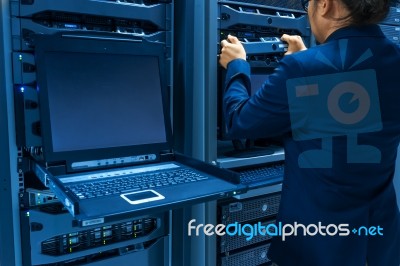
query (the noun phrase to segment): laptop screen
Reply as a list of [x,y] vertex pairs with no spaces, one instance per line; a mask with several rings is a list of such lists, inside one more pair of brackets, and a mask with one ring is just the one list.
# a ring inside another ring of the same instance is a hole
[[47,36],[37,38],[36,56],[37,82],[39,95],[44,155],[46,162],[64,161],[71,163],[75,162],[137,155],[145,153],[157,153],[163,149],[169,148],[170,129],[165,77],[165,58],[162,45],[137,42],[130,42],[126,40],[104,40],[93,38],[85,39]]
[[154,56],[126,55],[120,54],[115,55],[105,54],[51,52],[46,55],[46,68],[52,142],[54,152],[105,148],[166,142],[166,138],[159,73],[158,58]]

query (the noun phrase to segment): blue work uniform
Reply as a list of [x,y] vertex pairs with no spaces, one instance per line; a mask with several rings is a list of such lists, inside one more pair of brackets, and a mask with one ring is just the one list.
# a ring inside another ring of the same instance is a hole
[[330,35],[326,42],[306,50],[285,56],[280,62],[273,74],[269,75],[262,87],[250,97],[250,66],[245,60],[235,59],[228,64],[225,84],[224,107],[228,133],[232,138],[245,138],[254,139],[281,136],[285,152],[285,170],[280,207],[277,222],[283,225],[298,225],[297,236],[286,236],[284,240],[279,234],[273,238],[268,257],[279,266],[326,266],[330,265],[353,266],[400,266],[400,216],[393,183],[395,164],[400,135],[400,49],[385,37],[378,25],[359,26],[352,26],[339,29]]

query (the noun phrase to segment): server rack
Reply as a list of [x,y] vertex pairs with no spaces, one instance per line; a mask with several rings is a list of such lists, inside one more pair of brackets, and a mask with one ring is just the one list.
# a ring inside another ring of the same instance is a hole
[[[218,26],[217,30],[219,38],[218,42],[225,38],[229,34],[237,36],[242,43],[246,51],[248,61],[250,65],[253,79],[252,83],[256,83],[260,79],[260,83],[252,89],[252,94],[259,88],[268,74],[272,73],[275,68],[283,57],[288,45],[281,41],[280,37],[284,34],[300,35],[308,47],[312,42],[311,31],[306,13],[302,10],[287,8],[293,6],[293,1],[282,1],[280,5],[276,6],[269,6],[271,1],[224,1],[222,0],[218,2]],[[239,143],[243,140],[232,140],[232,146],[233,150],[243,150],[243,154],[238,155],[226,152],[227,147],[229,150],[229,136],[226,138],[226,132],[222,109],[222,100],[224,77],[224,71],[219,67],[218,76],[218,115],[219,113],[217,129],[219,142],[217,148],[218,158],[225,159],[232,156],[231,161],[238,157],[242,158],[257,157],[273,154],[275,150],[271,150],[265,149],[264,154],[262,150],[259,153],[246,150],[246,146],[249,140],[245,140],[247,143]],[[269,146],[274,140],[250,140],[256,142],[259,141],[262,147],[263,142]],[[253,4],[253,2],[258,2],[258,4]],[[284,9],[280,6],[286,6]]]
[[113,262],[122,265],[132,265],[132,260],[141,265],[169,265],[168,251],[169,231],[169,213],[163,213],[156,215],[140,217],[118,221],[118,222],[80,228],[74,227],[74,221],[68,212],[59,204],[48,204],[21,211],[21,229],[23,241],[23,265],[108,265]]
[[[270,261],[267,255],[269,244],[275,229],[271,225],[275,225],[275,218],[279,208],[280,198],[280,191],[268,193],[264,195],[242,199],[233,199],[229,201],[219,203],[218,210],[219,223],[226,225],[235,224],[242,225],[242,230],[248,235],[233,235],[235,236],[226,235],[222,236],[217,240],[218,246],[217,252],[219,255],[218,265],[239,265],[247,260],[246,265],[257,265],[269,263]],[[253,231],[256,226],[263,226],[261,234],[257,228],[257,234]],[[250,226],[254,228],[249,230]],[[252,233],[250,236],[248,233]]]
[[12,51],[11,41],[10,4],[8,0],[2,0],[0,7],[0,25],[2,36],[0,43],[0,62],[1,66],[0,77],[0,147],[0,203],[2,211],[2,219],[0,219],[0,240],[1,244],[0,253],[0,261],[9,263],[11,265],[21,265],[21,253],[19,225],[19,214],[18,216],[19,204],[18,200],[19,194],[19,190],[18,186],[20,177],[18,173],[17,162],[18,151],[15,138],[15,127],[13,98],[12,63],[11,55]]
[[391,7],[388,15],[380,24],[381,29],[387,38],[399,46],[400,46],[400,7],[399,3],[397,7],[394,7],[396,6]]
[[[307,46],[313,45],[314,41],[306,14],[302,8],[301,3],[297,1],[265,1],[251,0],[233,1],[219,0],[217,4],[218,10],[217,34],[218,38],[217,44],[229,34],[237,36],[244,46],[254,79],[253,83],[257,82],[256,75],[260,75],[260,79],[265,79],[266,75],[271,74],[284,54],[288,46],[279,39],[284,34],[300,35]],[[236,222],[240,224],[260,224],[266,226],[274,223],[279,209],[281,185],[283,172],[281,177],[276,176],[271,184],[251,190],[246,194],[234,198],[229,201],[218,201],[217,206],[217,216],[218,223],[226,224]],[[244,148],[243,154],[231,153],[232,147],[237,150],[237,140],[225,139],[223,126],[225,121],[220,116],[217,124],[218,140],[214,143],[217,155],[216,162],[220,167],[227,168],[243,173],[240,169],[267,169],[284,162],[284,151],[275,139],[261,140],[251,140],[251,144],[261,145],[261,149],[254,151],[250,150],[246,155],[248,140],[244,143],[239,142],[240,150]],[[225,236],[217,238],[217,252],[216,265],[267,265],[271,263],[267,255],[271,237],[267,234],[263,236],[258,235],[250,240],[243,235],[239,236]],[[217,104],[221,104],[223,77],[223,72],[220,67],[217,72]],[[223,111],[218,106],[220,115]]]
[[34,35],[49,35],[61,33],[78,33],[89,38],[94,35],[109,38],[139,39],[164,44],[168,58],[167,71],[168,86],[172,90],[172,46],[173,2],[166,0],[109,1],[69,0],[54,1],[40,0],[33,1],[25,0],[11,0],[9,6],[9,23],[11,31],[6,39],[11,40],[12,54],[12,64],[9,68],[12,72],[12,82],[11,89],[14,99],[16,139],[9,143],[14,143],[19,154],[9,157],[17,162],[19,207],[21,238],[21,262],[15,265],[109,265],[113,263],[124,265],[132,265],[132,260],[138,265],[168,265],[170,249],[170,211],[149,216],[133,217],[131,219],[105,224],[100,227],[90,226],[83,228],[77,226],[70,214],[65,212],[58,200],[37,178],[30,168],[31,158],[41,154],[40,120],[36,84]]
[[[396,4],[396,6],[391,7],[391,9],[389,14],[386,19],[382,22],[381,23],[381,27],[383,31],[389,39],[393,40],[392,41],[400,46],[400,4]],[[396,162],[396,168],[394,180],[395,188],[397,196],[397,203],[400,209],[400,164],[399,157]],[[389,31],[385,30],[385,28],[389,30]],[[399,149],[397,150],[400,150],[400,146]]]

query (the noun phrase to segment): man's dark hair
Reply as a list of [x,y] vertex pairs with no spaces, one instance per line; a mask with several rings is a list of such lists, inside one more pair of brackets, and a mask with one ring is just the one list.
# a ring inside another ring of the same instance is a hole
[[351,24],[356,25],[376,24],[383,20],[387,16],[390,7],[393,1],[389,0],[341,0],[346,6],[350,12],[349,17]]
[[[338,19],[341,20],[349,20],[350,24],[358,26],[372,24],[376,24],[380,22],[387,16],[391,6],[395,6],[399,4],[400,0],[339,0],[347,7],[350,12],[348,16]],[[316,5],[318,0],[315,1]]]

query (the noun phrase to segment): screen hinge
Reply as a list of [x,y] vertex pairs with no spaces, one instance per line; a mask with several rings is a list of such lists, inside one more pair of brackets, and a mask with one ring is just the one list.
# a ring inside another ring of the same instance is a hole
[[172,161],[170,160],[174,159],[174,154],[173,150],[168,150],[170,151],[164,151],[160,152],[160,160],[161,162],[166,161]]

